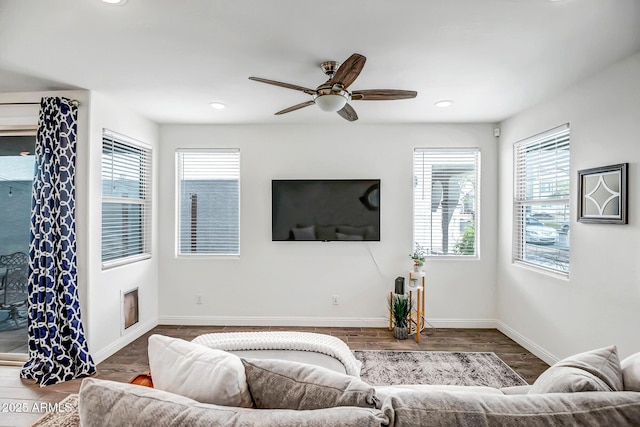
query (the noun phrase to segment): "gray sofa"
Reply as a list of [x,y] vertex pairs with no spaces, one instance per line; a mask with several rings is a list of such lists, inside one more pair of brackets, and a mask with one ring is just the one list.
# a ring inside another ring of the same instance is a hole
[[[325,368],[297,362],[269,359],[243,359],[225,352],[190,343],[164,338],[165,350],[149,356],[155,388],[95,379],[84,379],[80,390],[79,409],[82,426],[125,425],[148,426],[267,426],[520,426],[640,426],[640,352],[620,362],[615,346],[607,347],[567,358],[551,367],[531,386],[503,389],[476,387],[410,385],[402,386],[372,387],[356,377],[335,372]],[[223,382],[214,383],[218,378],[225,378]]]

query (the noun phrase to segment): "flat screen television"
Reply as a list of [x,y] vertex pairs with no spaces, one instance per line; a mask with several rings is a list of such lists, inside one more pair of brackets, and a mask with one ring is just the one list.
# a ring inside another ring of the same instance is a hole
[[272,180],[272,241],[380,241],[380,179],[350,179],[346,180],[333,179],[329,180]]

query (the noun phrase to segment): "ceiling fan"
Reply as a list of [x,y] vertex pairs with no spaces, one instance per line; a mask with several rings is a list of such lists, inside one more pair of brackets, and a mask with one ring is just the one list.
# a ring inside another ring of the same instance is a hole
[[366,59],[363,55],[354,53],[342,64],[335,61],[326,61],[321,64],[321,69],[330,78],[315,89],[307,88],[291,84],[255,77],[248,77],[252,80],[300,91],[312,95],[313,99],[276,112],[275,115],[285,114],[315,104],[323,111],[336,112],[347,121],[356,121],[358,117],[355,111],[348,102],[359,100],[392,100],[416,98],[417,91],[386,89],[356,90],[350,92],[346,89],[353,83],[363,69]]

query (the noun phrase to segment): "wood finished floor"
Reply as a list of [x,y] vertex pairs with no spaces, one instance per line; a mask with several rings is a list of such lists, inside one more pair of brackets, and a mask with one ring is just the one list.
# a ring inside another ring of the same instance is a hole
[[[155,328],[98,365],[97,378],[126,382],[139,373],[148,371],[147,340],[150,335],[156,333],[188,340],[205,333],[217,332],[280,330],[290,330],[314,332],[332,335],[342,339],[354,350],[397,350],[432,351],[494,352],[530,384],[546,369],[548,365],[496,329],[449,329],[425,330],[422,335],[420,344],[416,343],[414,337],[400,341],[395,339],[392,332],[384,328],[371,328],[281,327],[178,326],[159,325]],[[42,402],[58,402],[69,394],[78,392],[81,380],[74,380],[66,383],[41,388],[32,381],[19,379],[19,367],[0,366],[0,410],[12,404],[25,404],[30,409]],[[29,426],[43,414],[29,411],[30,413],[0,412],[0,426]]]

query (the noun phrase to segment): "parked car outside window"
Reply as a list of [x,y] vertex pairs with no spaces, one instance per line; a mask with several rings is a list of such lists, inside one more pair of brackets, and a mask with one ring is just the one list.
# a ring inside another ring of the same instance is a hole
[[531,217],[536,218],[534,219],[552,220],[554,219],[554,215],[551,214],[546,212],[537,212],[531,214]]
[[526,217],[525,234],[525,239],[527,243],[540,244],[555,244],[558,239],[558,234],[556,229],[546,226],[542,222],[537,219],[527,215]]

